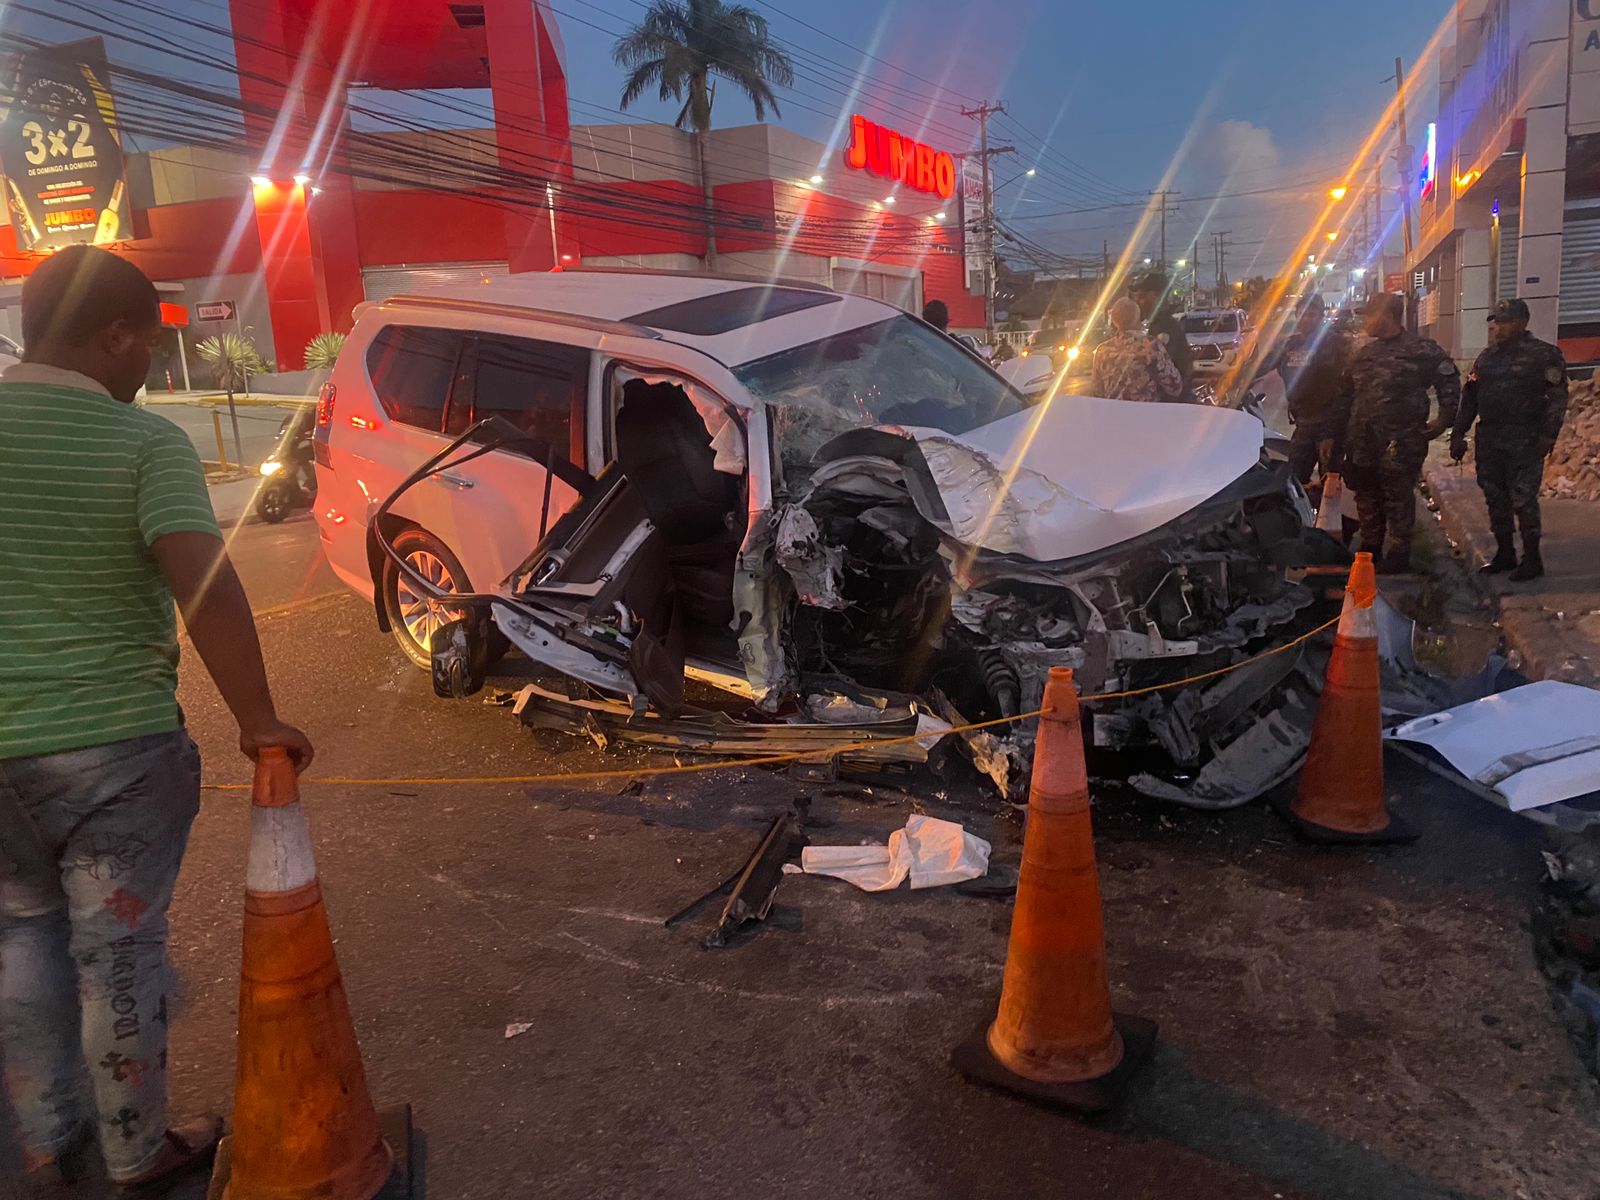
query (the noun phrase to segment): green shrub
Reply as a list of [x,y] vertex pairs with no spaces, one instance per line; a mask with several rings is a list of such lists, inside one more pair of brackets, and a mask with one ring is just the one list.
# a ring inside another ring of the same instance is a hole
[[248,338],[236,333],[225,333],[207,338],[196,345],[198,356],[213,368],[218,386],[242,390],[247,384],[248,376],[267,373],[270,366],[252,342]]
[[346,339],[346,333],[324,332],[315,336],[307,343],[304,353],[305,367],[312,370],[333,368]]

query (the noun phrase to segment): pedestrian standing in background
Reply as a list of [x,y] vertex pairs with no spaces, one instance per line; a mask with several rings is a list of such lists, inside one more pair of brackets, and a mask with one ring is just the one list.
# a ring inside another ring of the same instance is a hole
[[1124,297],[1113,303],[1108,314],[1114,333],[1094,351],[1091,393],[1101,397],[1142,402],[1174,401],[1181,398],[1184,390],[1182,380],[1174,364],[1158,340],[1143,333],[1140,328],[1141,313],[1137,304]]
[[1187,401],[1192,398],[1193,361],[1188,341],[1172,308],[1175,303],[1169,294],[1167,277],[1159,272],[1150,272],[1135,282],[1129,291],[1144,318],[1147,332],[1161,343],[1177,371],[1181,382],[1180,394],[1175,399]]
[[[1565,359],[1559,348],[1528,333],[1529,310],[1525,302],[1516,298],[1501,300],[1489,315],[1489,345],[1475,361],[1454,426],[1450,454],[1458,463],[1466,454],[1467,434],[1476,419],[1475,465],[1498,550],[1481,571],[1490,574],[1511,571],[1511,581],[1526,582],[1543,576],[1539,498],[1545,459],[1553,449],[1565,416],[1568,399]],[[1519,563],[1513,537],[1514,523],[1521,531],[1523,553]]]
[[948,333],[949,329],[950,317],[948,307],[944,301],[937,299],[927,301],[922,312],[922,320],[933,326],[941,332]]
[[0,374],[0,566],[6,596],[0,612],[0,926],[0,1050],[5,1058],[4,1089],[15,1113],[30,1185],[40,1191],[78,1176],[96,1139],[118,1195],[158,1188],[209,1161],[221,1129],[215,1118],[174,1129],[166,1115],[168,995],[167,912],[200,795],[200,760],[177,703],[176,602],[200,658],[239,725],[241,751],[253,757],[262,745],[284,746],[302,769],[313,755],[305,735],[277,718],[248,602],[218,532],[198,455],[185,434],[168,420],[131,404],[145,380],[161,321],[156,288],[135,266],[103,250],[73,245],[44,260],[22,286],[23,361]]
[[1295,330],[1284,340],[1262,374],[1276,370],[1284,381],[1289,415],[1294,424],[1288,455],[1291,470],[1302,486],[1310,482],[1314,468],[1320,466],[1324,476],[1339,469],[1339,458],[1349,418],[1346,378],[1350,349],[1345,336],[1325,323],[1323,300],[1314,292],[1301,303]]
[[[1350,415],[1345,444],[1345,481],[1355,489],[1361,532],[1361,548],[1375,555],[1379,574],[1401,574],[1409,571],[1417,487],[1429,442],[1454,424],[1460,397],[1460,374],[1451,357],[1434,341],[1404,329],[1404,299],[1398,295],[1379,292],[1366,303],[1365,330],[1372,339],[1352,354],[1348,376]],[[1437,400],[1439,416],[1430,422],[1430,391]]]

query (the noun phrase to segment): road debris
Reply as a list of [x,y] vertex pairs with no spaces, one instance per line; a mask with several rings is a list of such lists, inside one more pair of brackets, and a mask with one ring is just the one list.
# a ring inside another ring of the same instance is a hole
[[1600,822],[1600,691],[1545,679],[1403,723],[1385,736],[1400,747],[1415,747],[1414,758],[1437,771],[1443,762],[1471,790],[1535,821],[1577,831]]
[[533,1022],[517,1022],[506,1025],[503,1036],[506,1041],[520,1036],[533,1028]]
[[911,815],[904,828],[891,834],[887,845],[835,846],[807,846],[802,852],[800,866],[785,865],[784,873],[825,875],[841,879],[867,892],[892,890],[908,879],[913,890],[953,884],[981,877],[987,872],[991,848],[988,842],[969,833],[957,823],[921,815]]
[[732,883],[731,891],[714,930],[708,935],[703,944],[708,949],[726,946],[730,938],[747,922],[765,920],[770,913],[777,888],[782,879],[784,862],[789,853],[793,822],[793,815],[786,813],[774,819],[756,849]]
[[[936,739],[941,728],[909,705],[877,712],[840,697],[835,712],[846,707],[854,716],[872,718],[848,724],[737,720],[719,711],[685,709],[672,718],[653,711],[638,712],[622,701],[595,699],[574,700],[532,683],[520,691],[514,711],[526,727],[587,735],[603,750],[613,741],[669,752],[684,751],[713,756],[753,756],[826,751],[846,742],[857,747],[838,762],[838,770],[875,772],[894,764],[920,764],[928,758],[923,742]],[[831,707],[818,697],[821,712]],[[881,747],[862,744],[876,741],[888,743]],[[912,739],[915,734],[929,734],[928,738]]]

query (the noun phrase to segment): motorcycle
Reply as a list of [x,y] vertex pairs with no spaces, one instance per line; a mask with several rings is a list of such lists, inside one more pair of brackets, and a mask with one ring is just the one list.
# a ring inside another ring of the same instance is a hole
[[317,491],[312,434],[314,409],[308,406],[287,417],[280,426],[277,446],[259,468],[262,481],[257,494],[255,507],[257,515],[269,524],[281,522],[296,510],[313,506]]

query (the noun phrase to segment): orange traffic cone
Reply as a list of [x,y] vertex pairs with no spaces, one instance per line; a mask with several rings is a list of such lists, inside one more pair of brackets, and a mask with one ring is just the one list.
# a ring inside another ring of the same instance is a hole
[[[384,1139],[368,1089],[330,933],[293,766],[282,747],[262,748],[255,774],[245,910],[233,1132],[220,1149],[210,1195],[239,1200],[372,1200],[395,1174],[396,1155]],[[402,1110],[405,1142],[400,1144],[402,1174],[408,1169],[409,1113]]]
[[998,1013],[956,1049],[951,1062],[967,1077],[1049,1104],[1093,1114],[1111,1107],[1154,1046],[1157,1025],[1145,1019],[1112,1014],[1107,976],[1101,903],[1094,851],[1078,698],[1070,668],[1052,667],[1049,674],[1035,753],[1021,868]]
[[1342,515],[1344,492],[1344,483],[1341,475],[1331,471],[1323,476],[1321,497],[1316,511],[1314,525],[1318,529],[1342,541]]
[[1309,840],[1334,843],[1378,843],[1414,840],[1417,834],[1388,811],[1384,797],[1377,618],[1373,607],[1378,591],[1371,553],[1358,553],[1351,569],[1343,607],[1296,799],[1286,810],[1293,824]]

